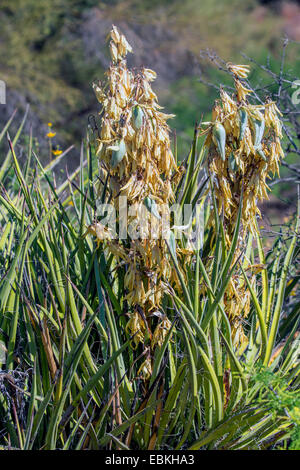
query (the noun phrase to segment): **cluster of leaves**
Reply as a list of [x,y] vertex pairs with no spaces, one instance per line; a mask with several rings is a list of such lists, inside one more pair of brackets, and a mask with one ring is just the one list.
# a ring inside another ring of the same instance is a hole
[[262,404],[272,412],[274,421],[285,417],[288,423],[288,425],[293,424],[290,434],[290,441],[288,447],[289,450],[300,450],[300,397],[299,392],[290,389],[288,384],[284,378],[274,374],[271,370],[263,366],[263,364],[258,364],[256,370],[252,372],[253,376],[252,377],[253,382],[256,382],[261,385],[259,395],[256,400],[258,404]]

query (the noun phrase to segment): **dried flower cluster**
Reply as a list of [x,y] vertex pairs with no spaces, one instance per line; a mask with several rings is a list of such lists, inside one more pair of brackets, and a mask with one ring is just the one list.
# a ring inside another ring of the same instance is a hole
[[[253,92],[246,85],[244,81],[247,77],[249,72],[249,67],[245,65],[234,65],[230,63],[226,65],[234,77],[236,96],[229,96],[222,88],[220,92],[220,100],[216,100],[212,113],[212,122],[208,123],[209,127],[202,132],[207,134],[205,145],[208,151],[207,161],[208,171],[212,178],[215,197],[218,205],[219,213],[223,213],[226,242],[230,246],[240,206],[242,203],[241,234],[238,248],[235,255],[235,261],[240,254],[242,240],[249,231],[254,235],[257,230],[256,216],[260,216],[258,201],[268,198],[266,181],[270,174],[279,173],[279,162],[284,155],[281,146],[282,131],[279,115],[282,115],[274,102],[269,101],[261,105],[253,105],[248,102],[248,95]],[[247,317],[250,307],[250,296],[243,279],[233,277],[230,281],[225,297],[226,312],[231,321],[234,337],[239,330],[240,341],[244,340],[241,322],[236,320],[242,316]],[[215,224],[212,216],[211,223]]]
[[[126,297],[131,313],[126,329],[131,334],[135,335],[132,343],[133,347],[145,342],[146,335],[151,341],[151,350],[157,345],[161,345],[170,327],[170,322],[159,310],[164,290],[164,280],[172,281],[175,275],[171,266],[166,243],[161,237],[152,238],[146,235],[155,229],[157,234],[161,228],[161,222],[163,210],[168,212],[169,203],[174,199],[172,187],[172,175],[178,171],[170,145],[169,128],[166,122],[172,116],[163,113],[150,84],[156,77],[156,73],[149,69],[143,68],[138,71],[128,70],[125,58],[127,53],[133,51],[123,35],[114,26],[110,35],[110,50],[112,63],[106,74],[107,78],[106,85],[94,84],[94,90],[98,100],[102,106],[101,119],[102,123],[101,134],[97,150],[102,172],[109,176],[109,186],[112,193],[112,201],[118,211],[118,196],[126,196],[128,208],[128,225],[136,214],[131,213],[131,208],[136,207],[137,211],[146,211],[148,218],[142,217],[144,223],[137,229],[140,235],[138,239],[123,241],[112,239],[108,242],[108,249],[116,256],[119,266],[125,266],[124,285],[128,292]],[[148,356],[140,369],[141,375],[146,379],[151,375],[151,361]],[[156,326],[153,332],[151,328],[156,322]]]
[[249,67],[228,64],[228,68],[234,76],[236,91],[236,97],[231,97],[221,88],[220,97],[215,103],[209,128],[203,131],[208,133],[205,144],[208,149],[208,169],[213,178],[215,195],[218,203],[220,213],[224,212],[224,224],[226,231],[226,237],[229,244],[231,239],[241,201],[240,197],[243,193],[242,226],[245,235],[249,229],[254,235],[256,231],[256,215],[260,215],[257,202],[268,197],[266,180],[271,174],[279,173],[279,162],[284,155],[281,146],[282,130],[279,116],[281,114],[275,103],[270,101],[260,105],[249,104],[247,97],[252,91],[246,87],[243,81],[249,73]]
[[[246,346],[248,342],[247,337],[244,333],[243,324],[244,319],[246,319],[250,310],[250,302],[251,296],[249,291],[242,276],[236,275],[230,279],[229,283],[224,296],[225,311],[229,319],[231,327],[232,337],[233,344],[239,344],[242,346]],[[254,279],[252,276],[251,282],[253,283]]]
[[[171,325],[167,317],[161,313],[161,303],[167,283],[179,285],[177,275],[170,260],[167,244],[161,234],[164,229],[162,221],[169,218],[169,206],[174,200],[174,184],[180,176],[171,148],[167,120],[172,116],[163,113],[150,83],[157,77],[151,69],[128,70],[125,57],[132,49],[123,35],[113,26],[110,36],[110,51],[112,62],[106,74],[106,83],[94,84],[94,90],[101,105],[101,134],[97,147],[101,174],[107,179],[117,214],[117,222],[121,224],[119,201],[122,196],[127,197],[128,225],[135,219],[143,222],[134,227],[139,237],[122,240],[114,238],[97,222],[87,230],[99,239],[106,233],[108,250],[115,255],[118,267],[124,269],[124,286],[127,292],[125,299],[129,306],[129,320],[125,330],[133,336],[132,346],[144,345],[150,351],[139,371],[146,380],[151,375],[151,352],[157,346],[161,346]],[[248,232],[255,234],[257,229],[256,217],[260,214],[257,202],[268,197],[266,180],[272,173],[279,172],[279,163],[283,155],[280,141],[282,136],[280,113],[274,102],[269,101],[260,105],[249,104],[248,97],[252,92],[246,84],[249,66],[228,64],[228,69],[234,77],[236,94],[232,97],[222,89],[213,109],[212,120],[201,132],[207,135],[204,145],[207,150],[207,169],[211,178],[219,212],[223,216],[226,244],[230,246],[241,204],[242,208],[240,237],[234,261],[240,256],[243,240]],[[241,317],[247,317],[250,307],[250,294],[243,278],[237,274],[231,278],[224,297],[225,310],[231,323],[234,342],[243,344],[245,340]],[[182,248],[180,253],[190,256],[190,251]],[[209,222],[214,225],[213,215]]]

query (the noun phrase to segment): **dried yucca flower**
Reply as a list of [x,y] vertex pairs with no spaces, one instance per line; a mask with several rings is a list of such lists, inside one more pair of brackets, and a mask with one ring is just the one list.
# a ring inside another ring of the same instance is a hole
[[236,97],[230,96],[221,88],[220,99],[216,101],[212,115],[213,119],[208,128],[204,132],[208,134],[205,143],[208,150],[208,170],[213,179],[215,195],[220,213],[224,212],[224,223],[229,244],[234,229],[240,204],[240,198],[243,193],[242,224],[244,235],[249,229],[252,234],[256,234],[256,216],[260,214],[257,203],[268,197],[267,178],[279,171],[279,162],[284,156],[281,146],[282,128],[280,120],[280,113],[275,103],[270,101],[260,105],[251,105],[247,100],[250,91],[243,83],[240,78],[246,78],[249,67],[229,64],[227,68],[235,74]]
[[[267,179],[272,174],[279,173],[279,164],[284,155],[281,146],[282,128],[280,120],[281,113],[274,102],[269,101],[259,105],[253,105],[248,102],[248,96],[252,92],[244,81],[247,77],[250,70],[248,66],[240,65],[235,65],[228,63],[227,68],[234,76],[236,95],[231,97],[222,88],[220,92],[220,99],[215,102],[212,113],[212,122],[203,124],[210,126],[202,131],[207,134],[205,145],[208,151],[207,162],[207,168],[212,180],[214,193],[219,213],[223,215],[226,242],[230,247],[241,203],[242,205],[240,240],[234,258],[234,263],[241,254],[243,240],[249,231],[255,236],[257,229],[256,217],[261,215],[257,203],[268,197],[268,190]],[[247,317],[250,307],[250,294],[242,278],[233,279],[230,283],[225,295],[225,310],[231,322],[234,337],[238,336],[241,343],[245,341],[240,321],[235,320]],[[213,214],[209,223],[214,224]]]
[[[161,230],[162,208],[168,213],[169,203],[174,200],[172,185],[172,176],[176,176],[177,168],[170,144],[169,128],[166,121],[173,116],[163,113],[150,84],[156,77],[156,72],[143,67],[138,71],[128,70],[125,58],[127,53],[133,51],[124,36],[113,26],[110,36],[110,51],[112,62],[106,74],[106,85],[94,84],[95,94],[102,107],[101,117],[102,125],[100,138],[98,142],[97,151],[102,171],[109,175],[109,187],[112,193],[112,200],[118,214],[118,196],[126,196],[129,210],[135,207],[144,208],[151,217],[151,223],[146,219],[140,229],[141,233],[149,233],[154,223],[157,230]],[[163,281],[173,282],[177,278],[171,263],[166,243],[162,238],[141,238],[133,240],[130,239],[123,243],[118,240],[110,240],[107,245],[109,250],[115,255],[119,263],[126,263],[127,268],[124,279],[124,286],[128,293],[125,298],[131,311],[126,330],[134,335],[133,347],[137,347],[139,343],[144,344],[146,332],[151,340],[151,349],[161,345],[170,326],[169,320],[165,318],[157,320],[150,314],[159,308],[165,290]],[[152,363],[148,358],[140,369],[142,376],[147,380]],[[128,224],[133,221],[129,214]],[[155,331],[151,332],[153,326]]]

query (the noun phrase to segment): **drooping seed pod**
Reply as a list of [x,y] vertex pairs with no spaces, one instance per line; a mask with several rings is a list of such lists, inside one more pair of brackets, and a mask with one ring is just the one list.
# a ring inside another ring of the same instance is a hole
[[263,136],[264,135],[265,123],[264,119],[260,120],[256,119],[252,119],[253,126],[254,132],[254,149],[258,149],[260,147]]
[[176,260],[177,260],[176,242],[174,232],[171,230],[168,231],[168,236],[166,239],[166,241],[172,257]]
[[117,167],[117,166],[122,160],[126,153],[126,146],[124,140],[122,139],[117,145],[117,149],[112,150],[112,154],[110,164],[113,169]]
[[231,153],[229,157],[229,162],[228,160],[230,170],[234,172],[237,170],[237,167],[235,158],[232,152]]
[[160,219],[161,218],[157,208],[156,202],[152,199],[150,197],[146,197],[144,200],[144,203],[149,212],[153,215],[158,219]]
[[258,155],[266,162],[267,162],[267,159],[265,153],[264,154],[261,144],[256,150]]
[[135,130],[139,130],[142,126],[143,125],[144,115],[143,111],[140,106],[136,105],[133,109],[132,115],[133,119],[133,126]]
[[213,140],[218,150],[223,161],[225,161],[225,151],[226,137],[226,133],[225,129],[221,123],[217,122],[216,122],[213,128]]
[[242,107],[239,111],[240,123],[240,129],[239,140],[242,141],[244,137],[246,129],[248,122],[248,115],[245,109],[243,108]]

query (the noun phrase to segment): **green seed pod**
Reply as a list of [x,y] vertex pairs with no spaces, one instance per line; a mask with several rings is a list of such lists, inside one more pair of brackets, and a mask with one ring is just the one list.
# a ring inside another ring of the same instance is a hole
[[239,110],[240,122],[240,129],[239,140],[242,141],[244,137],[246,129],[248,122],[248,115],[244,107]]
[[264,133],[265,125],[265,121],[263,120],[260,121],[260,120],[253,119],[252,122],[253,122],[254,132],[254,137],[255,139],[254,144],[254,148],[257,149],[260,147],[261,143]]
[[234,156],[232,152],[231,153],[229,157],[229,167],[231,171],[235,172],[237,169],[236,161]]
[[147,197],[144,199],[144,203],[149,212],[153,215],[158,219],[160,219],[161,218],[157,208],[156,202],[149,197]]
[[133,118],[133,126],[135,130],[139,130],[142,127],[144,115],[143,111],[138,105],[133,108],[133,114],[132,112]]
[[176,260],[177,260],[177,253],[175,236],[173,232],[174,231],[169,230],[168,235],[169,235],[168,239],[165,240],[171,253],[172,257]]
[[118,149],[112,151],[112,155],[111,159],[110,164],[113,169],[121,162],[126,153],[126,145],[123,139],[117,144],[118,148]]
[[259,156],[266,162],[267,162],[267,159],[265,154],[262,149],[261,144],[256,150]]
[[218,149],[219,152],[223,161],[225,161],[225,150],[226,136],[226,132],[222,124],[218,122],[217,121],[213,128],[213,140]]

